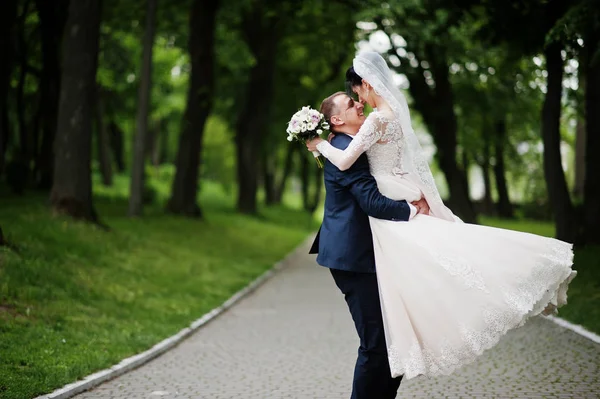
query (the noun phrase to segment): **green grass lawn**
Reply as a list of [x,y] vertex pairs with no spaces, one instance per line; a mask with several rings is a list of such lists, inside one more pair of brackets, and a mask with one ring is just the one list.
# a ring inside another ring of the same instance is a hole
[[[559,316],[576,324],[582,325],[591,331],[600,334],[600,247],[585,247],[575,249],[574,268],[579,273],[569,286],[568,297],[568,304],[559,310]],[[555,233],[554,225],[550,222],[528,221],[516,221],[487,218],[481,218],[481,223],[492,226],[522,231],[553,237]]]
[[206,217],[202,222],[181,217],[164,215],[160,206],[151,207],[141,219],[126,218],[127,205],[122,196],[123,181],[118,181],[113,189],[97,188],[103,197],[96,199],[97,211],[113,231],[107,232],[87,224],[50,216],[45,197],[0,198],[0,223],[7,237],[19,247],[20,254],[0,248],[0,398],[30,398],[50,391],[144,350],[178,331],[225,300],[269,268],[300,243],[318,225],[307,213],[283,208],[264,209],[258,218],[242,216],[233,212],[231,199],[212,186],[206,186],[201,197]]

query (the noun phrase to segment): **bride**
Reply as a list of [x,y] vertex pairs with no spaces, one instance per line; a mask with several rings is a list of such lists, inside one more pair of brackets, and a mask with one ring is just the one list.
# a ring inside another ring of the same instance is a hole
[[309,150],[317,150],[341,170],[347,170],[365,150],[372,173],[382,194],[395,200],[416,201],[424,197],[430,206],[429,215],[419,214],[406,223],[386,221],[370,217],[380,296],[389,361],[393,378],[402,375],[408,379],[421,375],[428,376],[446,375],[472,361],[485,350],[494,346],[507,331],[520,326],[534,315],[554,313],[557,307],[566,304],[567,285],[577,273],[571,269],[573,256],[572,245],[555,239],[519,232],[464,223],[444,205],[411,125],[407,101],[393,83],[391,73],[384,59],[377,53],[367,52],[357,56],[347,74],[347,82],[360,99],[374,108],[349,146],[343,151],[333,147],[326,140],[316,139],[308,143]]

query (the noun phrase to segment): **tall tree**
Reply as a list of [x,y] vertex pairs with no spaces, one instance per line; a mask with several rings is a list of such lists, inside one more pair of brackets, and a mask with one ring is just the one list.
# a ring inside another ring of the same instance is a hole
[[124,173],[126,169],[125,163],[124,144],[124,133],[116,122],[111,120],[108,124],[108,142],[114,158],[118,172]]
[[27,0],[23,4],[18,20],[17,27],[17,50],[19,65],[19,71],[16,96],[17,119],[19,134],[19,156],[17,160],[25,169],[28,177],[30,171],[29,162],[34,150],[31,140],[32,135],[27,124],[26,108],[28,104],[25,98],[25,89],[27,77],[30,72],[29,64],[30,52],[29,54],[30,46],[27,39],[27,20],[30,14],[31,1]]
[[272,157],[274,154],[264,153],[262,162],[264,170],[263,175],[265,194],[265,205],[272,205],[281,204],[282,199],[284,194],[287,182],[292,172],[294,156],[299,147],[292,142],[285,151],[285,157],[279,179],[277,177],[275,163]]
[[544,52],[546,60],[546,68],[548,73],[547,84],[547,91],[541,115],[542,125],[542,137],[544,145],[544,172],[547,184],[550,202],[554,211],[557,238],[574,242],[576,221],[574,217],[574,211],[562,166],[560,146],[560,126],[562,82],[564,67],[561,55],[562,45],[556,41],[547,46]]
[[102,181],[105,186],[112,186],[112,169],[110,151],[108,125],[106,119],[106,115],[102,88],[98,84],[96,95],[96,128],[97,150],[98,160],[100,172],[102,177]]
[[94,113],[94,100],[96,88],[96,78],[101,4],[100,0],[78,0],[70,2],[63,45],[68,51],[63,52],[61,86],[53,179],[53,184],[50,197],[52,207],[55,212],[69,215],[76,218],[97,222],[98,220],[92,201],[91,164],[92,121]]
[[146,26],[144,34],[141,79],[138,96],[138,107],[136,121],[136,131],[134,143],[132,169],[129,205],[129,216],[140,216],[142,212],[143,195],[145,176],[145,155],[146,139],[148,124],[151,86],[152,64],[152,57],[156,24],[155,20],[156,16],[157,0],[147,0]]
[[273,1],[264,0],[256,2],[245,10],[242,20],[242,33],[245,41],[255,58],[255,62],[250,71],[244,99],[240,109],[236,123],[236,140],[238,189],[237,209],[242,213],[253,214],[257,213],[257,201],[258,179],[262,133],[268,126],[273,97],[274,83],[274,77],[278,44],[281,39],[281,31],[284,16],[273,10]]
[[600,244],[600,179],[597,175],[600,168],[600,158],[597,154],[600,150],[600,117],[599,113],[600,107],[600,9],[586,7],[594,4],[590,0],[584,9],[585,13],[590,19],[587,25],[584,38],[585,52],[584,58],[586,79],[585,92],[585,101],[586,151],[585,156],[586,162],[584,190],[584,210],[585,242],[589,244]]
[[489,135],[483,132],[484,141],[483,145],[483,149],[482,153],[476,156],[476,160],[482,171],[483,181],[484,185],[483,208],[483,212],[489,215],[493,214],[493,207],[492,188],[490,174],[490,150]]
[[[573,195],[577,197],[583,197],[584,191],[585,174],[586,164],[585,152],[586,136],[585,117],[581,115],[578,115],[575,130],[576,131],[575,138],[575,154],[574,167],[575,179],[573,189]],[[584,77],[580,73],[578,74],[579,80],[579,86],[584,87],[586,86]]]
[[35,162],[35,178],[37,187],[48,191],[52,185],[54,151],[53,147],[56,134],[60,89],[60,49],[68,8],[68,0],[35,0],[40,20],[40,30],[42,53],[42,67],[40,87],[41,92],[42,132],[41,148]]
[[6,148],[8,143],[9,127],[7,105],[6,107],[9,86],[13,63],[14,53],[15,27],[17,16],[17,0],[5,0],[0,3],[0,52],[3,56],[3,60],[0,64],[0,174],[2,174],[4,168]]
[[500,119],[495,123],[494,151],[495,157],[494,172],[498,196],[498,216],[505,218],[513,218],[513,211],[509,196],[507,184],[504,157],[504,148],[507,141],[506,122],[504,119]]
[[166,208],[169,212],[198,217],[202,216],[201,209],[196,200],[199,184],[199,169],[205,123],[210,113],[213,101],[214,76],[214,45],[216,16],[219,5],[217,0],[206,3],[202,0],[194,0],[189,21],[189,39],[188,46],[191,59],[191,72],[187,103],[182,125],[182,129],[176,161],[176,172],[172,188],[172,194]]

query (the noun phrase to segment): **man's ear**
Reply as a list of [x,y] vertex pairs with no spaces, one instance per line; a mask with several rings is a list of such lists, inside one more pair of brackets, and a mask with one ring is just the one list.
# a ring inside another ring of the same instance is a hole
[[344,124],[344,121],[340,118],[337,116],[332,116],[330,120],[332,125],[340,126]]

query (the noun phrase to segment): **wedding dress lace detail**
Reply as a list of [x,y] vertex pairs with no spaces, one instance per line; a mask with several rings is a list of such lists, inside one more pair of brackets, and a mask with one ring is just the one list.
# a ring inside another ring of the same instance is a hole
[[490,291],[486,287],[483,277],[477,270],[470,266],[468,262],[465,258],[454,255],[448,255],[435,251],[429,251],[435,260],[451,275],[458,278],[458,280],[468,288],[476,288],[484,292],[489,293]]
[[[396,376],[404,375],[407,380],[422,375],[430,377],[450,374],[459,368],[471,363],[486,350],[494,347],[509,330],[522,326],[529,318],[543,313],[550,303],[553,309],[566,304],[567,286],[577,273],[571,269],[573,255],[571,245],[557,240],[552,240],[546,251],[541,257],[541,261],[536,265],[527,279],[516,285],[499,285],[503,295],[505,306],[482,306],[479,310],[480,325],[459,322],[455,325],[439,325],[440,329],[454,332],[452,340],[445,337],[433,342],[423,344],[416,333],[408,345],[403,341],[403,349],[394,344],[388,345],[388,353],[392,375]],[[472,273],[466,272],[464,279],[473,282]],[[482,288],[475,285],[474,288]]]
[[[402,175],[402,130],[399,121],[392,118],[389,118],[379,111],[374,111],[367,118],[357,134],[356,134],[348,147],[344,151],[331,146],[326,140],[317,145],[317,150],[338,168],[343,171],[351,167],[361,154],[367,152],[369,158],[372,175],[389,174]],[[375,152],[371,152],[370,149],[386,147],[385,153]]]

